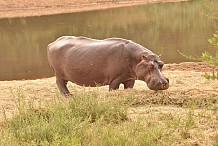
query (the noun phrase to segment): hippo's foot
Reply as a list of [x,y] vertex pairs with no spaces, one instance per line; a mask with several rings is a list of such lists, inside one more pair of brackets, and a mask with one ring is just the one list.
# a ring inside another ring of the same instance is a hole
[[132,80],[128,80],[123,83],[124,85],[124,89],[126,89],[133,88],[135,81],[136,80],[130,79]]
[[109,91],[120,89],[119,88],[120,83],[114,82],[112,82],[109,86]]
[[74,95],[72,93],[68,93],[63,95],[66,97],[70,97]]
[[67,81],[64,80],[58,77],[56,77],[56,84],[58,85],[59,91],[60,91],[62,95],[67,96],[71,95],[70,94],[70,93],[66,85],[67,85]]

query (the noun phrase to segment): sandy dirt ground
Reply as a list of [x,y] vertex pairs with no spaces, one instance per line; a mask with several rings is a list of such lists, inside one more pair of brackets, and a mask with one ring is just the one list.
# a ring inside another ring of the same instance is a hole
[[135,5],[151,3],[164,2],[169,2],[188,1],[186,0],[45,0],[0,0],[0,19],[3,18],[19,17],[32,16],[50,15],[53,14],[68,13],[81,11],[85,11],[99,9],[104,9],[118,7],[130,6]]

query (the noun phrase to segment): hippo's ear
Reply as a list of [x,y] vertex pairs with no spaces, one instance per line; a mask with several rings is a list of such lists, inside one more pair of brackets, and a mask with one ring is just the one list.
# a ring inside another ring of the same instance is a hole
[[118,48],[124,48],[124,43],[120,43],[122,44],[118,44],[117,47]]
[[146,62],[148,58],[147,57],[144,53],[143,55],[142,53],[141,60],[146,60]]
[[159,54],[158,57],[161,58],[162,54]]

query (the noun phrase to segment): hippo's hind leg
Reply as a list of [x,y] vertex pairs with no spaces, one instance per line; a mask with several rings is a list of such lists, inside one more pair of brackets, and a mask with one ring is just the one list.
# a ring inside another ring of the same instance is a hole
[[124,89],[133,88],[135,81],[136,80],[129,80],[123,83],[124,85]]
[[62,94],[66,96],[70,94],[70,93],[66,85],[67,85],[67,81],[63,80],[63,79],[56,76],[56,84],[57,84],[59,89]]

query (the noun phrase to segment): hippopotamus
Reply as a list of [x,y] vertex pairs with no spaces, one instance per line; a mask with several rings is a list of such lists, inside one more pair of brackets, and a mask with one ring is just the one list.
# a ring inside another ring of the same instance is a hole
[[136,43],[130,40],[119,38],[109,38],[101,40],[93,39],[85,37],[63,36],[48,45],[47,52],[49,64],[54,71],[56,78],[56,83],[59,89],[62,94],[67,95],[70,93],[66,85],[69,80],[77,85],[94,87],[97,86],[109,85],[109,90],[114,90],[118,89],[120,84],[124,84],[124,89],[133,88],[135,80],[141,80],[146,82],[149,89],[154,90],[163,90],[168,89],[169,85],[169,79],[165,77],[162,73],[162,68],[164,64],[157,55],[156,55],[151,51]]

